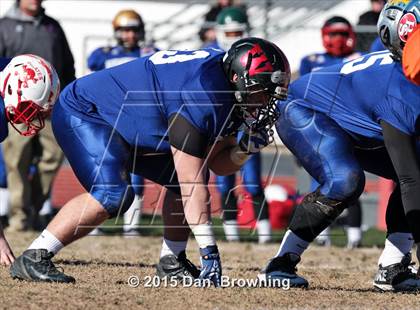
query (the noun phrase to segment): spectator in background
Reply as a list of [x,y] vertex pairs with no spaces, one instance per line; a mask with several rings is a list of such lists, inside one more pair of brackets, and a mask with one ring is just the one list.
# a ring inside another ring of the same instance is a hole
[[[46,119],[45,129],[33,137],[22,139],[17,131],[11,129],[8,139],[3,143],[4,149],[4,157],[7,169],[7,180],[9,185],[11,213],[11,229],[16,230],[35,228],[38,224],[38,212],[49,197],[53,178],[61,164],[63,157],[61,150],[57,144],[52,132],[50,119]],[[58,22],[45,14],[42,4],[42,0],[17,0],[15,4],[0,21],[0,57],[13,57],[20,54],[33,54],[41,56],[53,64],[59,76],[62,88],[75,79],[74,60],[64,33]],[[28,176],[32,163],[36,166],[36,174],[29,180]]]
[[209,11],[205,14],[204,19],[204,23],[201,28],[199,32],[199,36],[202,43],[203,47],[205,47],[209,44],[213,44],[216,40],[216,33],[214,27],[215,27],[217,15],[225,8],[234,4],[234,0],[218,0],[216,4],[211,7]]
[[386,49],[382,44],[376,32],[376,27],[379,17],[380,13],[382,10],[387,0],[370,0],[371,4],[371,10],[364,13],[359,17],[358,25],[363,26],[375,26],[374,31],[370,33],[368,32],[364,32],[358,33],[358,41],[360,42],[359,46],[358,46],[360,50],[365,51],[374,52],[384,50]]
[[[92,52],[88,59],[88,66],[91,71],[97,71],[128,62],[140,57],[149,55],[157,51],[156,47],[146,44],[145,25],[140,15],[135,10],[121,10],[114,18],[112,23],[115,37],[117,44],[113,46],[100,47]],[[124,235],[129,236],[139,235],[137,229],[140,221],[144,183],[143,177],[132,174],[131,181],[135,194],[135,198],[131,206],[124,214],[124,220],[123,231]],[[101,228],[97,228],[90,233],[90,235],[97,235],[102,234]]]
[[[323,45],[326,52],[312,54],[307,56],[302,59],[299,72],[301,76],[308,73],[315,71],[324,67],[342,63],[359,57],[363,54],[355,50],[356,42],[356,37],[352,26],[348,20],[340,16],[334,16],[325,22],[321,30]],[[347,248],[354,248],[360,245],[362,236],[361,227],[362,212],[360,202],[352,204],[347,210],[347,216],[345,220],[348,243]],[[316,242],[321,245],[329,246],[331,244],[329,227],[316,238]],[[315,191],[319,184],[312,178],[311,192]]]

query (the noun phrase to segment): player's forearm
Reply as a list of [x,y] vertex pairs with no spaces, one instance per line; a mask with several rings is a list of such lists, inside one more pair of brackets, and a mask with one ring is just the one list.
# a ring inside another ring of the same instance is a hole
[[222,176],[230,175],[238,171],[246,162],[249,158],[249,155],[242,151],[239,146],[235,145],[225,149],[220,152],[213,160],[209,168],[216,174]]

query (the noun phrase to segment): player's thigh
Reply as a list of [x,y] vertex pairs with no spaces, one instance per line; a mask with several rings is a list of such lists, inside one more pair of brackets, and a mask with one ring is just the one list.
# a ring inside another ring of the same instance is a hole
[[320,189],[321,193],[333,199],[341,200],[353,198],[360,195],[363,189],[365,180],[363,171],[353,151],[353,143],[348,135],[337,123],[327,116],[300,105],[299,101],[291,100],[281,105],[281,113],[276,125],[277,131],[282,141],[297,158],[308,173],[321,185]]
[[[53,113],[52,122],[54,133],[58,143],[62,149],[73,169],[77,177],[85,189],[93,195],[107,210],[118,208],[123,199],[128,187],[130,183],[129,178],[128,162],[130,157],[130,150],[128,145],[122,138],[111,126],[81,119],[72,115],[59,106],[56,106]],[[110,210],[111,213],[116,210]]]
[[253,195],[262,194],[261,173],[261,154],[257,153],[250,156],[248,160],[241,169],[242,176],[242,180],[243,184],[248,192]]
[[233,190],[235,186],[236,174],[232,174],[232,175],[225,176],[221,176],[217,175],[216,178],[216,185],[218,190],[222,195],[226,195],[231,191]]

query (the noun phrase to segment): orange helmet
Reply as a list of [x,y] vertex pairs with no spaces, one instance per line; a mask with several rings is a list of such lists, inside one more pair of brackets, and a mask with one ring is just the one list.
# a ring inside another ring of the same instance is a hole
[[133,29],[138,35],[139,41],[144,41],[145,37],[145,28],[144,23],[140,15],[136,11],[132,10],[123,10],[119,12],[114,18],[112,22],[116,38],[119,42],[123,44],[125,42],[121,42],[120,30],[129,29]]

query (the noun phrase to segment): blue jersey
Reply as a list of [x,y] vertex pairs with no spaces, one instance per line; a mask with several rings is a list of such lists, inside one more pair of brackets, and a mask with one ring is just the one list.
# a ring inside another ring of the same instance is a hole
[[403,132],[410,135],[419,135],[419,129],[416,123],[420,114],[420,88],[407,80],[402,71],[401,64],[394,62],[389,52],[376,52],[347,63],[324,68],[311,74],[306,75],[291,84],[289,93],[291,98],[295,98],[298,104],[326,114],[345,130],[366,137],[383,141],[382,132],[379,122],[384,120]]
[[110,68],[133,60],[144,56],[148,56],[152,54],[158,50],[153,47],[136,48],[132,50],[128,50],[121,46],[116,46],[114,47],[104,47],[94,50],[91,54],[88,59],[88,68],[92,71],[98,71],[106,68]]
[[375,52],[387,50],[387,49],[383,44],[380,38],[381,37],[377,37],[372,43],[370,47],[370,53]]
[[314,53],[316,54],[309,55],[303,58],[300,65],[299,72],[300,76],[302,76],[313,71],[315,71],[327,66],[331,66],[337,64],[341,64],[348,61],[352,60],[361,56],[361,53],[355,53],[351,55],[344,57],[338,57],[331,55],[327,53]]
[[[8,135],[8,128],[4,102],[2,97],[0,95],[0,142],[2,142]],[[0,71],[2,71],[8,64],[11,60],[10,58],[0,58]]]
[[168,141],[168,118],[178,112],[211,141],[219,135],[233,106],[234,100],[229,82],[225,76],[222,66],[222,59],[225,53],[211,49],[192,51],[160,51],[151,56],[141,58],[119,66],[96,72],[75,81],[66,87],[60,95],[60,103],[67,111],[81,118],[113,126],[130,145],[140,147],[140,150],[148,153],[163,152],[170,152],[170,147]]

